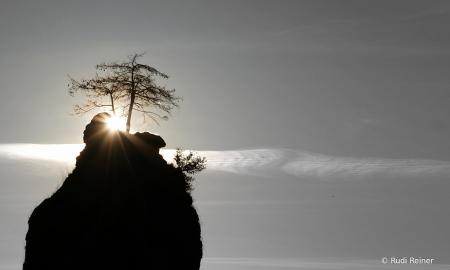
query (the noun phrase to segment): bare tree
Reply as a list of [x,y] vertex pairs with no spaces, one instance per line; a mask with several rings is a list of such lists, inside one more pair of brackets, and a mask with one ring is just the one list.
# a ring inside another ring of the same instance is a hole
[[[114,101],[124,100],[125,96],[124,91],[120,88],[119,84],[115,83],[113,79],[109,77],[105,78],[101,77],[96,74],[93,79],[89,80],[83,79],[79,82],[76,80],[69,76],[72,85],[70,86],[69,90],[69,94],[73,97],[75,92],[79,90],[83,92],[86,96],[88,100],[83,106],[74,105],[74,113],[70,114],[75,116],[79,115],[81,116],[90,111],[97,108],[102,108],[113,112],[114,116],[116,116],[116,108]],[[105,99],[107,100],[105,104]]]
[[[132,111],[136,111],[142,113],[144,124],[151,120],[159,125],[155,117],[164,120],[169,119],[164,113],[171,115],[170,112],[174,107],[179,107],[178,102],[183,99],[174,95],[175,89],[169,90],[164,87],[156,85],[155,80],[157,76],[167,79],[167,75],[147,65],[140,64],[136,61],[146,53],[129,55],[128,60],[121,63],[114,61],[107,63],[103,62],[95,67],[98,69],[110,73],[101,78],[97,73],[94,78],[90,80],[82,79],[80,83],[69,76],[72,85],[69,89],[69,93],[72,97],[76,91],[80,90],[85,93],[88,99],[85,105],[81,106],[77,105],[74,106],[75,115],[82,115],[89,111],[100,107],[107,108],[114,113],[119,107],[122,111],[122,116],[127,116],[126,131],[130,131]],[[102,99],[109,97],[110,103],[104,104]]]

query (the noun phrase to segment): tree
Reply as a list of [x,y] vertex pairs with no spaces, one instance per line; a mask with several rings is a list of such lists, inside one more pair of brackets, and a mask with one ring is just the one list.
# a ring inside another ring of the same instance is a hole
[[[95,68],[109,73],[102,77],[97,74],[90,80],[83,79],[79,82],[69,76],[72,85],[69,89],[69,94],[72,96],[79,90],[85,93],[88,100],[83,106],[74,105],[74,115],[83,115],[87,112],[96,108],[109,108],[115,116],[118,108],[122,110],[121,116],[127,116],[126,131],[130,131],[132,111],[136,111],[142,113],[144,124],[151,120],[159,125],[155,117],[164,120],[168,120],[168,116],[162,114],[162,112],[166,113],[171,116],[170,111],[175,107],[179,108],[178,102],[183,99],[174,95],[175,89],[169,90],[164,87],[156,85],[155,81],[156,77],[168,78],[168,76],[152,67],[137,63],[138,58],[142,57],[145,53],[139,54],[135,54],[128,56],[128,60],[121,63],[114,61],[107,63],[103,62]],[[110,103],[104,103],[104,98],[109,98]],[[159,112],[152,110],[157,108]]]
[[176,148],[176,154],[174,158],[177,167],[181,169],[183,173],[185,180],[187,184],[187,191],[192,191],[192,182],[196,179],[193,177],[186,174],[192,175],[200,172],[206,169],[206,163],[207,161],[205,157],[196,156],[197,152],[189,151],[188,155],[183,155],[184,150],[181,148]]
[[[89,80],[83,79],[79,82],[69,76],[70,80],[72,84],[69,89],[69,94],[73,97],[75,92],[79,90],[85,93],[88,100],[83,106],[74,105],[74,113],[70,115],[77,115],[81,116],[90,111],[96,108],[106,108],[111,107],[107,109],[112,111],[114,116],[116,116],[116,108],[114,101],[122,100],[125,98],[124,93],[120,88],[118,83],[114,83],[112,78],[103,78],[96,74],[93,79]],[[110,103],[104,103],[104,98],[109,98]]]

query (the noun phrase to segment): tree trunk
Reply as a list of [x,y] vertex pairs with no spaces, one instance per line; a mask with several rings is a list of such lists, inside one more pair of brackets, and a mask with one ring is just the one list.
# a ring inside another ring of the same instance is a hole
[[132,70],[131,77],[131,93],[129,110],[127,119],[126,128],[126,132],[129,133],[130,133],[131,123],[131,117],[134,103],[135,97],[135,93],[134,76],[133,72]]
[[113,97],[111,92],[110,94],[111,101],[112,107],[113,115],[116,116],[115,111]]
[[129,133],[130,133],[131,122],[131,118],[133,106],[135,97],[135,93],[133,92],[132,91],[130,102],[129,110],[127,119],[126,128],[126,132]]

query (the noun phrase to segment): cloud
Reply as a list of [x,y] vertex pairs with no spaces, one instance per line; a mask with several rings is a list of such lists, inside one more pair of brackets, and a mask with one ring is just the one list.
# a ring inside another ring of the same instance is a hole
[[300,150],[277,149],[256,149],[252,150],[232,151],[207,151],[199,152],[200,155],[207,157],[208,163],[207,169],[212,170],[255,175],[272,175],[276,173],[282,173],[311,180],[328,181],[360,181],[369,179],[390,178],[414,179],[436,177],[448,177],[450,174],[450,162],[436,160],[404,159],[362,158],[356,158],[329,156]]
[[286,173],[297,176],[313,176],[327,181],[338,180],[362,180],[382,177],[387,178],[412,178],[433,177],[450,176],[450,163],[442,161],[432,160],[406,159],[392,159],[370,158],[351,158],[327,156],[318,154],[312,155],[306,155],[302,153],[297,153],[295,159],[287,163],[282,169]]
[[0,144],[0,163],[3,168],[20,168],[20,172],[23,173],[32,175],[61,176],[61,175],[65,176],[75,167],[75,158],[79,155],[80,151],[84,148],[84,144]]
[[[207,158],[207,171],[215,171],[262,176],[278,176],[282,174],[289,175],[313,181],[364,181],[374,179],[413,179],[446,178],[450,175],[450,162],[446,161],[418,159],[394,159],[372,158],[358,158],[331,156],[299,150],[281,149],[253,149],[249,150],[223,151],[198,151],[199,155]],[[73,166],[75,162],[75,158],[84,147],[84,144],[0,144],[0,157],[8,159],[24,159],[28,162],[49,161],[63,163]],[[165,149],[160,151],[165,159],[171,162],[175,153],[174,149]]]
[[75,158],[84,149],[84,144],[0,144],[0,156],[8,158],[17,159],[34,159],[62,161],[75,162]]

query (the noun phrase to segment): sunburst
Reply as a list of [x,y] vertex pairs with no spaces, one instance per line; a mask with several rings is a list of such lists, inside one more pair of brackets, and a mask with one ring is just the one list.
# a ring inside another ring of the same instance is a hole
[[107,119],[107,123],[109,128],[112,130],[117,130],[125,131],[125,121],[124,123],[123,119],[113,116],[111,118]]

